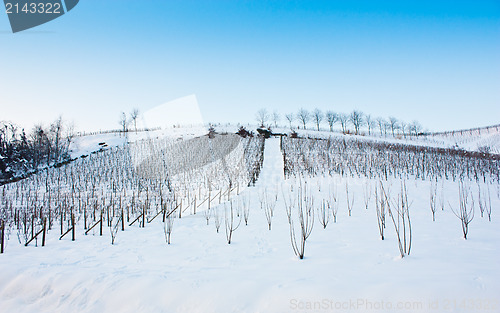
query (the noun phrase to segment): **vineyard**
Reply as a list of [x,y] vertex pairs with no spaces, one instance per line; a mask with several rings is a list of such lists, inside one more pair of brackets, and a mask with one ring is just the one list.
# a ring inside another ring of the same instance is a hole
[[[392,222],[397,236],[401,258],[410,254],[412,235],[410,211],[414,201],[409,202],[408,186],[412,181],[415,189],[426,188],[429,192],[428,206],[432,216],[432,221],[436,221],[436,212],[438,208],[443,211],[447,208],[458,218],[462,227],[463,238],[467,239],[469,225],[474,218],[476,206],[482,218],[486,216],[491,223],[492,205],[492,192],[494,198],[500,199],[500,159],[499,155],[442,148],[424,147],[335,137],[326,139],[291,138],[283,137],[280,143],[283,158],[285,176],[293,180],[316,182],[316,188],[322,196],[309,198],[309,215],[313,216],[314,201],[319,202],[316,206],[321,224],[326,228],[331,213],[335,222],[338,209],[338,188],[345,190],[345,204],[350,217],[355,200],[352,189],[362,184],[361,199],[367,211],[374,201],[380,238],[384,240],[387,221]],[[458,197],[445,194],[451,187],[445,188],[445,184],[456,187]],[[302,233],[305,241],[307,232],[303,226]]]
[[46,237],[58,231],[59,240],[69,235],[73,241],[78,233],[103,235],[103,229],[108,228],[113,244],[119,231],[124,231],[126,226],[138,225],[143,228],[159,216],[163,223],[171,223],[174,216],[180,218],[185,214],[195,214],[199,211],[205,211],[208,215],[213,205],[231,197],[231,193],[235,193],[256,181],[263,159],[263,139],[257,138],[244,139],[236,135],[205,136],[179,142],[168,139],[143,140],[86,156],[64,166],[54,167],[18,182],[2,186],[1,201],[2,254],[13,236],[21,245],[45,245]]
[[[306,307],[334,297],[340,301],[398,301],[413,304],[411,312],[428,312],[428,302],[436,298],[477,299],[493,313],[499,310],[493,291],[500,287],[498,265],[500,229],[497,209],[500,204],[500,157],[494,154],[412,145],[348,136],[336,136],[325,139],[278,137],[268,139],[224,133],[181,140],[167,137],[146,138],[99,150],[65,165],[47,169],[20,181],[2,186],[0,200],[2,235],[0,266],[11,272],[0,277],[0,304],[8,311],[30,312],[39,307],[51,312],[74,310],[86,312],[124,311],[212,312],[305,311]],[[467,312],[467,306],[457,307],[453,311]],[[18,302],[26,305],[20,311]],[[377,310],[361,306],[367,311]]]

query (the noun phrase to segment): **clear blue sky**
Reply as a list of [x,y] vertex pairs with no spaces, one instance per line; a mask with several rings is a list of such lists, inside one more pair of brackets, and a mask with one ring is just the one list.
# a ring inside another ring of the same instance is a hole
[[0,11],[0,120],[10,120],[26,126],[39,122],[47,123],[60,114],[66,119],[73,119],[80,129],[118,128],[119,113],[137,107],[143,111],[177,97],[196,93],[205,122],[255,122],[255,112],[264,106],[282,113],[296,112],[301,108],[331,110],[347,113],[355,109],[381,117],[393,116],[409,121],[416,119],[431,130],[457,129],[500,123],[500,1],[271,1],[109,0],[81,0],[79,5],[65,16],[30,31],[11,34],[6,13]]

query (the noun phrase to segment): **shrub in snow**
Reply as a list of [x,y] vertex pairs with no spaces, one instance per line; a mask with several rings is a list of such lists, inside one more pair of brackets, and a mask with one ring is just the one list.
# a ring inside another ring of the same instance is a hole
[[250,197],[246,195],[242,195],[240,196],[241,204],[241,208],[243,212],[243,218],[245,222],[246,227],[248,224],[250,209]]
[[480,210],[481,216],[482,218],[484,214],[485,211],[486,213],[490,222],[491,222],[491,201],[490,188],[488,183],[486,191],[481,193],[481,188],[479,182],[478,184],[478,205]]
[[265,213],[266,218],[268,225],[269,230],[271,230],[272,218],[274,215],[274,209],[276,205],[278,196],[277,192],[269,194],[267,190],[262,191],[259,196],[261,209],[263,209]]
[[408,201],[406,183],[403,181],[401,184],[401,190],[395,199],[390,199],[390,194],[386,190],[386,189],[381,182],[380,187],[384,195],[385,201],[389,215],[393,223],[396,232],[400,254],[402,258],[410,254],[411,250],[412,236],[412,232],[410,214],[410,205]]
[[348,215],[351,216],[351,214],[354,202],[354,194],[350,199],[349,194],[349,189],[347,181],[346,183],[346,199],[347,203]]
[[329,221],[329,205],[327,200],[323,199],[321,205],[318,209],[318,217],[320,222],[324,230],[327,226]]
[[296,214],[296,218],[298,221],[298,228],[299,232],[297,233],[295,228],[293,210],[290,210],[289,224],[290,226],[290,235],[292,248],[295,254],[299,259],[303,259],[305,254],[305,244],[313,229],[314,223],[314,211],[313,207],[314,201],[313,197],[309,195],[305,186],[301,185],[297,189]]
[[226,237],[228,244],[231,244],[232,240],[232,235],[234,231],[238,229],[241,223],[242,216],[241,215],[237,206],[232,199],[229,203],[230,204],[225,203],[224,205],[225,211],[225,223]]
[[386,200],[383,190],[382,189],[382,182],[380,182],[381,188],[375,188],[375,200],[376,206],[377,220],[379,232],[382,241],[383,239],[384,241],[384,231],[386,227],[385,219],[386,205],[387,207]]
[[433,183],[431,183],[430,192],[430,207],[432,214],[432,218],[434,222],[435,220],[435,216],[437,205],[437,185]]
[[449,204],[450,208],[455,215],[461,222],[462,230],[464,239],[467,239],[468,232],[469,226],[474,217],[474,205],[470,191],[470,187],[465,185],[463,182],[460,182],[458,186],[459,192],[459,206],[458,210],[454,210],[452,206]]
[[221,227],[221,222],[222,218],[220,212],[220,207],[216,207],[214,210],[214,224],[216,228],[217,233],[219,233],[220,225]]

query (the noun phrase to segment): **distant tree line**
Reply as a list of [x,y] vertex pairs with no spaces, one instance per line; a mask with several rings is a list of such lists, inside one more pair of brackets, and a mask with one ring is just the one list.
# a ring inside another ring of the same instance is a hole
[[[290,129],[299,128],[306,129],[311,126],[318,131],[322,130],[323,126],[327,126],[329,131],[333,132],[336,125],[340,125],[340,129],[343,134],[352,134],[361,135],[363,128],[368,135],[392,136],[394,137],[399,136],[403,137],[412,136],[416,136],[422,133],[423,129],[418,121],[413,121],[409,123],[398,119],[394,117],[390,117],[386,119],[381,117],[374,117],[357,110],[353,110],[350,114],[340,113],[329,110],[324,112],[318,108],[311,111],[302,108],[296,113],[289,113],[284,115],[287,123]],[[264,108],[258,111],[256,115],[256,120],[261,127],[277,127],[281,117],[279,113],[275,111],[271,114]]]
[[40,124],[35,125],[29,133],[15,124],[10,122],[0,122],[0,183],[8,181],[15,177],[22,176],[41,167],[54,165],[68,160],[70,157],[69,152],[69,148],[74,136],[74,129],[72,125],[64,123],[63,119],[59,117],[47,127]]

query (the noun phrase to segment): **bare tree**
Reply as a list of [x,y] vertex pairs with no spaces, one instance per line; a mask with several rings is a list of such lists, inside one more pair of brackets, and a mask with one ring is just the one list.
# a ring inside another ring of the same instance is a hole
[[393,223],[396,232],[400,254],[402,258],[410,254],[411,250],[412,236],[412,232],[410,215],[410,211],[409,209],[411,205],[408,201],[406,185],[404,181],[401,184],[401,191],[396,198],[394,202],[391,203],[388,193],[386,193],[382,183],[380,187],[383,192],[389,215]]
[[437,207],[437,184],[435,184],[431,182],[430,193],[430,207],[432,215],[433,221],[435,221],[435,215]]
[[441,191],[439,199],[440,200],[439,203],[442,210],[443,212],[445,207],[444,189],[444,179],[441,184]]
[[220,228],[221,224],[221,218],[222,218],[220,214],[220,207],[215,207],[214,210],[214,224],[216,228],[217,233],[219,233]]
[[313,112],[313,118],[315,123],[316,123],[317,129],[319,132],[320,128],[320,124],[323,119],[323,114],[321,110],[317,109],[316,108]]
[[278,193],[269,195],[265,189],[264,191],[260,196],[261,209],[262,208],[263,208],[265,213],[267,222],[268,224],[269,230],[271,230],[272,218],[274,215],[274,209],[276,205],[278,196]]
[[285,189],[282,189],[282,195],[284,202],[285,207],[288,219],[288,222],[291,223],[292,213],[292,211],[296,204],[296,199],[293,195],[293,185],[291,185],[292,190],[290,192],[286,192]]
[[264,107],[257,112],[256,117],[257,122],[259,123],[261,127],[265,127],[265,125],[268,119],[269,119],[269,115],[266,109]]
[[421,132],[422,128],[418,121],[412,121],[408,127],[408,132],[409,130],[410,135],[417,136]]
[[321,205],[318,210],[318,214],[319,220],[324,229],[326,229],[327,226],[329,221],[329,205],[327,200],[323,199]]
[[136,108],[134,108],[130,114],[130,118],[131,120],[134,124],[134,128],[136,133],[137,133],[137,121],[139,114],[139,110]]
[[388,122],[386,122],[383,124],[384,130],[384,136],[387,137],[388,131],[390,128],[390,126]]
[[347,123],[349,119],[349,118],[346,114],[342,113],[338,114],[338,119],[341,124],[343,134],[346,134],[347,132]]
[[333,218],[333,222],[336,223],[337,219],[338,207],[337,194],[337,190],[335,186],[332,189],[330,186],[329,191],[329,198],[328,205],[332,212]]
[[60,160],[61,153],[62,149],[61,144],[62,139],[63,121],[61,116],[60,116],[51,124],[50,129],[51,137],[52,135],[54,158],[55,162],[59,162]]
[[401,131],[404,138],[406,138],[406,132],[408,124],[407,126],[406,122],[402,121],[401,121],[399,125],[399,127]]
[[242,206],[243,216],[245,223],[246,227],[248,224],[250,209],[250,197],[245,195],[244,195],[242,196],[241,197],[241,202]]
[[328,123],[330,131],[332,132],[333,131],[333,127],[335,123],[337,120],[337,114],[335,112],[331,111],[327,111],[325,114],[326,119]]
[[274,124],[275,129],[276,128],[278,127],[278,123],[280,120],[280,114],[276,111],[273,112],[271,117]]
[[371,199],[372,193],[371,185],[368,180],[364,186],[363,185],[363,189],[364,199],[365,209],[368,210],[369,203]]
[[306,187],[300,186],[298,189],[297,212],[299,222],[300,230],[300,237],[298,243],[296,236],[293,217],[289,218],[290,228],[290,234],[292,247],[295,253],[300,259],[304,259],[305,249],[305,244],[312,231],[314,223],[313,197],[309,196],[306,191]]
[[75,136],[75,129],[74,122],[69,122],[71,123],[68,123],[65,130],[66,144],[66,149],[70,149],[69,148]]
[[225,223],[226,237],[228,244],[231,244],[232,240],[232,235],[234,231],[238,229],[241,223],[241,215],[237,207],[235,206],[237,206],[234,202],[234,200],[230,200],[228,206],[226,203],[224,204],[225,210]]
[[33,159],[35,167],[38,167],[41,162],[46,158],[47,165],[49,165],[52,158],[52,146],[46,132],[44,128],[41,124],[37,124],[33,127],[32,134],[32,140],[34,148]]
[[462,180],[459,184],[459,208],[456,212],[449,203],[450,208],[457,218],[459,218],[461,222],[464,239],[467,239],[468,232],[469,226],[474,217],[474,206],[472,198],[469,199],[470,195],[470,191],[468,185],[466,187]]
[[297,115],[297,118],[302,122],[304,130],[305,128],[306,130],[306,125],[309,121],[310,119],[310,115],[308,111],[304,109],[300,109]]
[[482,219],[484,217],[484,213],[486,205],[483,194],[481,191],[481,187],[479,181],[478,184],[478,204],[481,216]]
[[351,214],[354,202],[354,194],[351,199],[349,196],[349,193],[348,182],[346,182],[346,198],[348,211],[348,215],[351,216]]
[[[383,190],[376,187],[375,190],[375,197],[376,206],[377,218],[379,233],[381,237],[381,240],[384,240],[384,231],[386,227],[385,221],[386,199],[384,196]],[[382,183],[380,180],[380,184],[382,187]]]
[[355,134],[358,135],[359,133],[360,128],[363,122],[363,113],[360,112],[356,110],[355,110],[350,114],[349,119],[350,121],[353,125],[355,129]]
[[389,117],[389,126],[391,130],[393,138],[394,136],[395,138],[395,132],[398,128],[399,126],[398,120],[394,117]]
[[375,124],[375,120],[372,119],[371,115],[367,114],[366,116],[365,114],[365,123],[367,127],[368,131],[368,135],[371,135],[371,131],[373,127],[374,129]]
[[292,129],[292,122],[293,122],[295,117],[293,113],[288,113],[290,114],[286,114],[285,117],[286,119],[289,123],[290,129]]
[[480,183],[478,181],[478,205],[480,210],[481,216],[482,217],[484,217],[484,211],[488,215],[488,219],[491,223],[491,210],[492,212],[491,205],[491,198],[489,182],[486,187],[486,191],[482,192],[481,189]]
[[383,132],[385,128],[385,125],[386,123],[384,119],[379,117],[379,118],[376,119],[376,121],[380,131],[380,136],[383,136]]
[[122,132],[124,133],[128,131],[127,126],[128,126],[128,122],[127,117],[125,113],[126,112],[121,112],[120,119],[119,118],[119,123],[122,128]]
[[491,214],[492,210],[491,201],[490,191],[489,184],[487,186],[488,202],[485,203],[485,210],[488,216],[488,219],[490,223],[491,221]]

